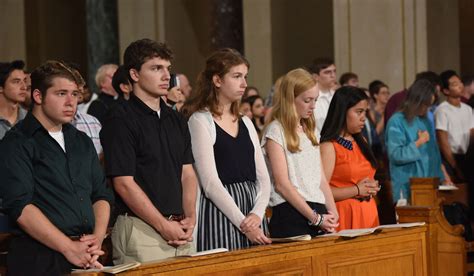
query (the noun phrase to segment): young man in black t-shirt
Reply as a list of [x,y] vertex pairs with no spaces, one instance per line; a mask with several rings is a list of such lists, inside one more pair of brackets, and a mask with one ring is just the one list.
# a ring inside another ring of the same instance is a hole
[[195,211],[197,179],[192,166],[193,160],[189,130],[186,121],[182,115],[168,107],[160,97],[166,96],[169,85],[172,54],[166,45],[147,39],[132,42],[127,48],[124,55],[124,65],[128,72],[133,89],[130,99],[113,110],[109,115],[100,134],[104,152],[107,177],[111,177],[117,197],[117,210],[119,214],[112,235],[114,262],[117,264],[134,260],[143,262],[192,253],[194,249],[190,242],[196,221]]

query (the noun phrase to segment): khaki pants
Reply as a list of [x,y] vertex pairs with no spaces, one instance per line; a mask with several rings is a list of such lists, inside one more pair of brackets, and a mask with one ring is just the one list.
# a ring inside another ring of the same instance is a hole
[[115,265],[134,261],[145,262],[164,259],[166,258],[195,253],[195,248],[191,242],[176,248],[168,244],[155,229],[137,217],[124,215],[120,215],[115,223],[111,238],[113,247],[113,261]]

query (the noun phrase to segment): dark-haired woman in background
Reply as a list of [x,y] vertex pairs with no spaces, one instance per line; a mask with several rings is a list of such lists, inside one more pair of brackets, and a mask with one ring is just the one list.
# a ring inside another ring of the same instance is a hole
[[253,86],[247,86],[242,97],[242,99],[245,99],[252,96],[259,96],[259,92],[257,88]]
[[361,134],[366,118],[366,112],[368,108],[368,97],[362,89],[345,85],[336,91],[329,108],[328,115],[321,132],[321,153],[323,166],[326,177],[329,181],[339,214],[339,230],[374,227],[379,225],[379,221],[376,204],[373,198],[380,189],[378,182],[374,178],[376,167],[376,160],[367,142]]
[[390,92],[388,86],[380,80],[373,80],[369,85],[369,92],[373,102],[369,109],[368,117],[374,126],[375,127],[374,140],[371,145],[372,146],[372,150],[376,159],[381,160],[383,159],[383,155],[385,151],[384,135],[385,131],[384,118],[384,110],[390,96]]
[[253,95],[245,99],[245,101],[249,103],[252,115],[252,122],[254,125],[260,138],[261,138],[261,132],[263,131],[264,125],[264,119],[265,115],[264,110],[263,99],[258,95]]

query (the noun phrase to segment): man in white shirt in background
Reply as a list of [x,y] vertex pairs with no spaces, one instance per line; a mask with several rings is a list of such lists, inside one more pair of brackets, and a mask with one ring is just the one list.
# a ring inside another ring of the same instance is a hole
[[453,170],[453,174],[463,180],[464,173],[462,169],[463,164],[457,163],[467,163],[464,159],[470,144],[471,138],[474,134],[474,120],[471,107],[461,102],[461,97],[463,93],[463,84],[454,70],[447,70],[440,74],[443,87],[443,93],[447,96],[447,100],[439,105],[435,112],[435,121],[437,137],[441,153],[447,164]]
[[[471,161],[468,154],[468,150],[474,135],[474,120],[471,107],[461,102],[464,87],[462,81],[455,71],[451,70],[447,70],[440,74],[442,85],[442,91],[448,99],[439,105],[435,111],[435,116],[436,136],[445,165],[448,171],[456,182],[463,182],[467,181],[469,185],[469,194],[470,202],[474,197],[474,183],[471,171],[472,169]],[[474,213],[471,207],[471,219]]]
[[332,98],[337,87],[336,74],[336,67],[332,59],[324,58],[320,58],[314,60],[312,64],[308,68],[308,70],[312,75],[317,82],[320,90],[319,96],[316,102],[314,113],[315,118],[316,122],[316,132],[319,139],[320,134],[325,121]]

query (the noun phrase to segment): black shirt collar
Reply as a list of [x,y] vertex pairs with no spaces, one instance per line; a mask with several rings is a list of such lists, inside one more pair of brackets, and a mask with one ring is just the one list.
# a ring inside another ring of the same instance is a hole
[[[33,116],[32,112],[28,112],[25,118],[21,123],[21,127],[26,135],[28,136],[32,136],[36,133],[35,132],[42,129],[43,131],[47,132],[47,131],[34,115]],[[71,124],[63,124],[62,129],[63,133],[69,130],[71,126],[69,125]]]
[[[132,93],[131,94],[129,101],[134,109],[138,111],[140,114],[147,115],[151,115],[149,114],[156,116],[157,112],[148,106],[139,98]],[[172,111],[172,109],[166,104],[162,98],[160,98],[160,118],[164,118],[169,115]]]

